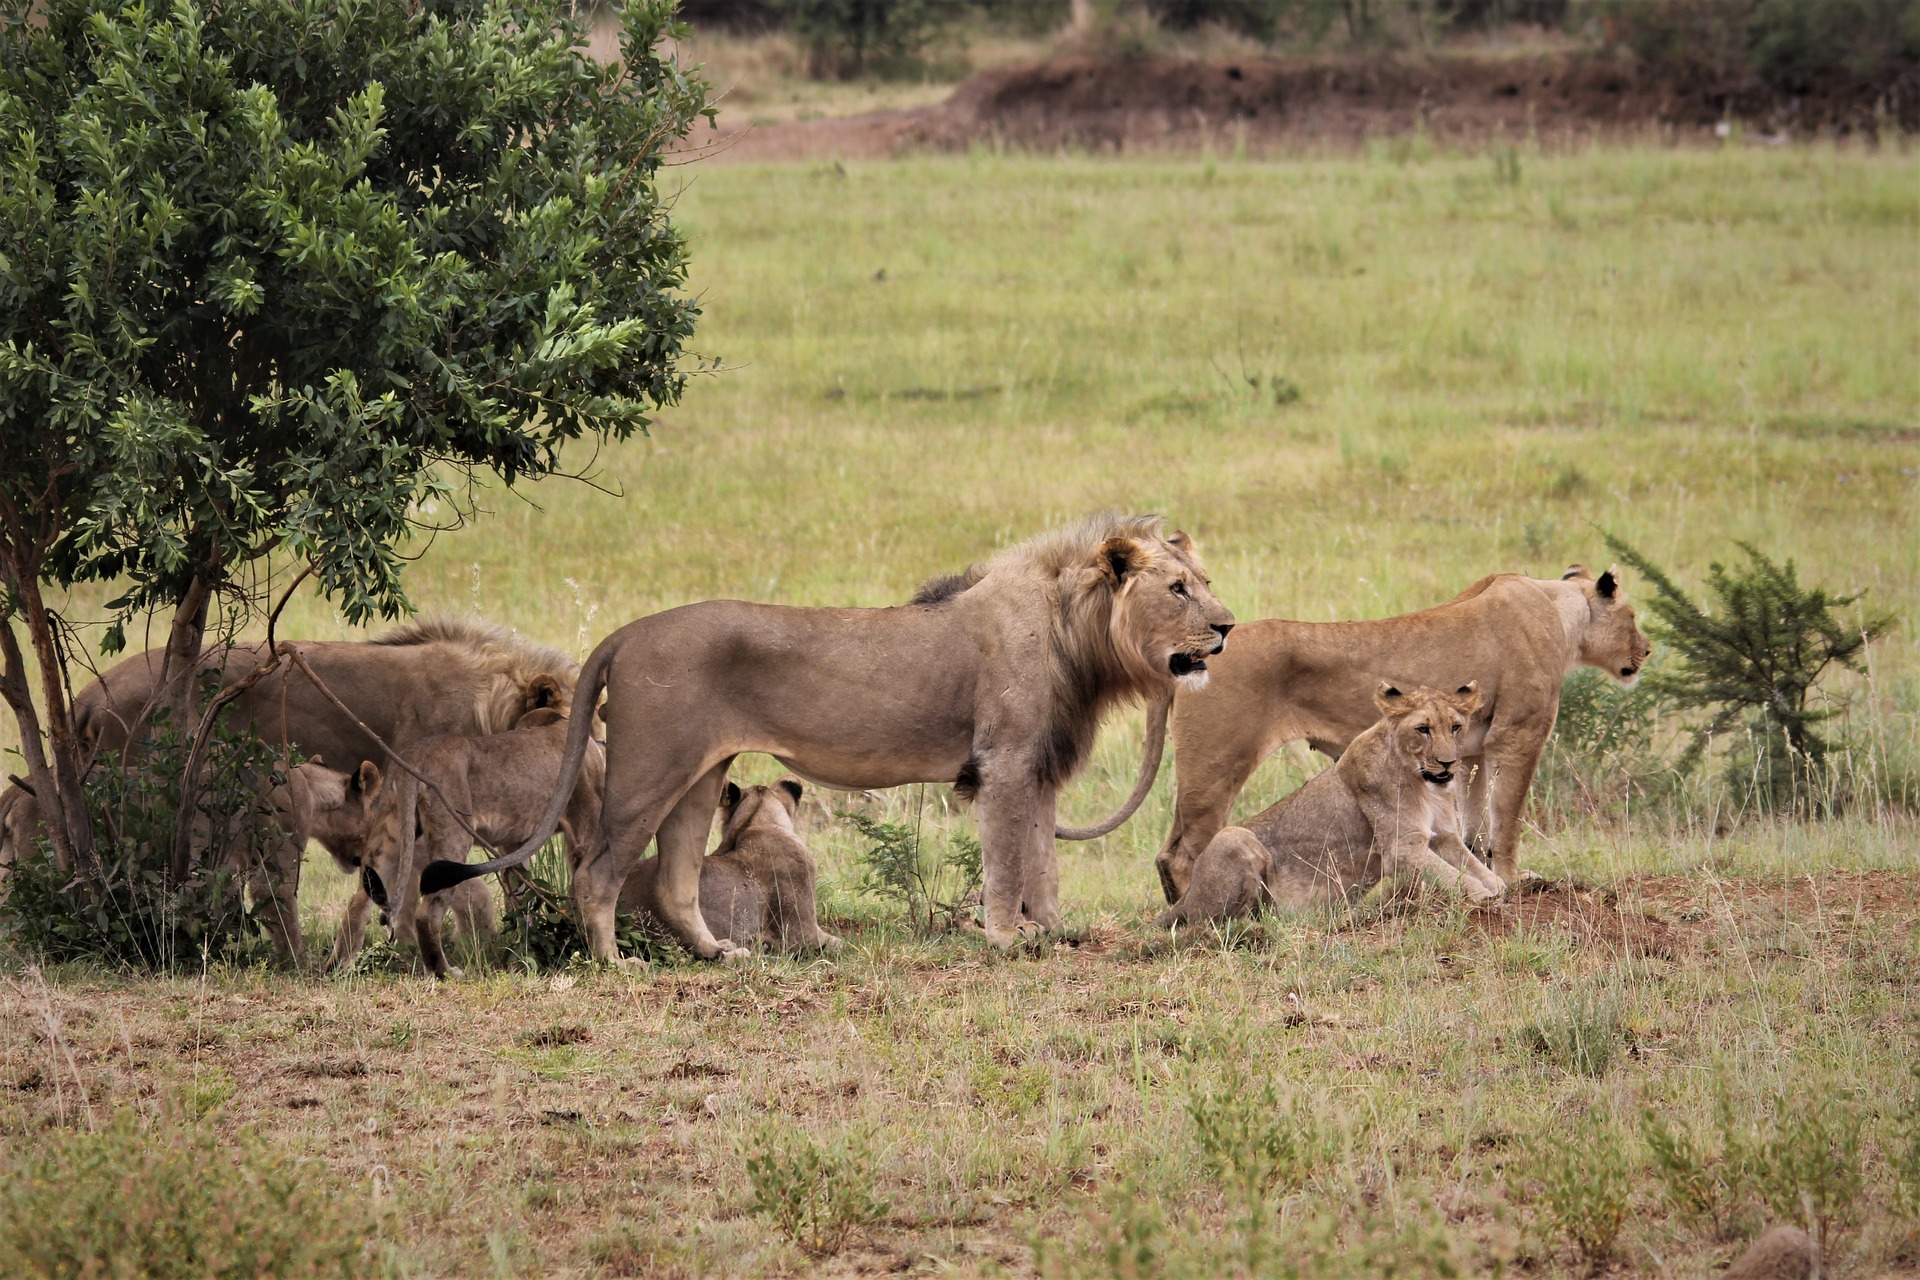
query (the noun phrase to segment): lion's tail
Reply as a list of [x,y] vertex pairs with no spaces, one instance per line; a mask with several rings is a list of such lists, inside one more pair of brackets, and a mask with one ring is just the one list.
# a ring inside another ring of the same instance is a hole
[[1141,767],[1134,789],[1122,807],[1108,819],[1091,826],[1076,828],[1056,825],[1055,837],[1062,840],[1081,841],[1098,838],[1116,829],[1130,818],[1150,792],[1156,780],[1164,749],[1166,724],[1173,696],[1171,692],[1150,708],[1146,740]]
[[533,857],[558,828],[571,799],[590,739],[595,709],[613,656],[619,646],[611,635],[597,647],[582,670],[574,694],[567,741],[558,784],[533,836],[515,851],[484,862],[471,864],[440,860],[430,863],[421,874],[420,891],[423,895],[441,891],[470,879],[523,865]]

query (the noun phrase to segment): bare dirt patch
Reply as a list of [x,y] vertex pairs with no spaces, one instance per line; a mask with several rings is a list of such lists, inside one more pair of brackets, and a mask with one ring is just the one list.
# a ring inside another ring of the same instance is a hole
[[1065,58],[993,69],[973,76],[938,106],[764,126],[726,128],[693,140],[730,160],[819,159],[887,156],[917,149],[954,150],[985,143],[1034,150],[1077,148],[1106,153],[1245,149],[1250,154],[1303,149],[1352,149],[1372,138],[1423,134],[1439,145],[1476,146],[1533,138],[1548,146],[1657,131],[1674,139],[1708,139],[1729,116],[1758,122],[1776,136],[1858,128],[1871,118],[1857,102],[1808,98],[1782,104],[1712,86],[1678,86],[1597,55],[1553,54],[1503,58],[1240,59],[1236,60]]

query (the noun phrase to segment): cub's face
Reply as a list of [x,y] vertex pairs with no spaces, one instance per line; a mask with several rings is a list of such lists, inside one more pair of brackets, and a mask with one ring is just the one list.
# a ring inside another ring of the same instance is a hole
[[1587,598],[1589,616],[1588,627],[1581,646],[1581,663],[1604,671],[1616,681],[1630,688],[1634,686],[1651,651],[1651,643],[1638,626],[1635,611],[1627,601],[1619,582],[1617,567],[1611,567],[1595,581],[1576,565],[1564,577],[1578,582]]
[[1215,597],[1191,539],[1177,531],[1166,538],[1115,537],[1102,547],[1094,569],[1115,598],[1110,623],[1111,639],[1143,684],[1172,680],[1187,688],[1203,688],[1207,678],[1207,658],[1222,651],[1235,616]]
[[1399,756],[1408,761],[1425,783],[1442,788],[1453,782],[1459,759],[1459,739],[1479,703],[1477,680],[1449,694],[1421,686],[1405,691],[1383,681],[1376,691],[1376,703],[1389,723],[1391,739]]

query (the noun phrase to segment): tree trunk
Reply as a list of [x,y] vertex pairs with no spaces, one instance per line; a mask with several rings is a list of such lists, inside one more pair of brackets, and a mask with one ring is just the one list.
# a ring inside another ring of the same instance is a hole
[[[196,576],[177,604],[169,631],[163,667],[159,705],[167,709],[171,727],[189,743],[194,741],[197,718],[194,714],[196,676],[200,659],[211,592],[204,578]],[[193,757],[190,751],[183,757],[183,773],[179,781],[179,811],[176,831],[189,832],[198,801],[198,769],[184,767]],[[175,877],[184,877],[189,867],[190,840],[176,839],[172,860]]]
[[73,866],[73,844],[59,800],[60,790],[45,752],[40,720],[33,702],[23,654],[9,618],[0,621],[0,658],[5,662],[0,671],[0,693],[14,713],[19,730],[29,783],[35,792],[36,806],[49,836],[56,865],[64,873]]
[[50,826],[64,820],[74,871],[90,877],[98,875],[93,834],[83,795],[80,745],[65,691],[64,665],[60,647],[36,579],[17,583],[18,595],[25,608],[27,627],[39,669],[57,805],[41,798],[42,817]]

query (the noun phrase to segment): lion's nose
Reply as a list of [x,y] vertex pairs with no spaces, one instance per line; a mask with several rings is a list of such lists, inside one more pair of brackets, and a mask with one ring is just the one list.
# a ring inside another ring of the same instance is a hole
[[1233,629],[1234,623],[1222,623],[1220,624],[1212,624],[1212,630],[1216,633],[1217,640],[1214,652],[1219,652],[1224,648],[1228,634]]

